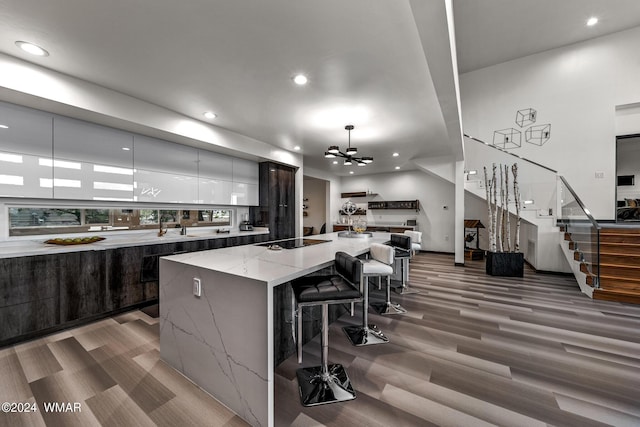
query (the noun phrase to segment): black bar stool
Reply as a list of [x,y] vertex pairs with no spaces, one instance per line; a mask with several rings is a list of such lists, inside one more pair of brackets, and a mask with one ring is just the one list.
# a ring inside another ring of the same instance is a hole
[[363,298],[363,321],[361,326],[347,326],[342,328],[353,345],[359,346],[388,343],[389,339],[374,325],[368,324],[368,277],[381,277],[386,276],[388,281],[393,271],[393,248],[379,243],[373,243],[370,248],[370,253],[371,259],[362,261],[362,279],[361,279]]
[[387,243],[395,249],[395,258],[400,260],[401,286],[399,289],[395,289],[396,292],[403,295],[410,294],[419,293],[419,291],[409,288],[408,278],[409,270],[408,262],[411,257],[412,247],[411,237],[403,234],[391,234],[391,240]]
[[345,369],[339,364],[328,365],[328,305],[356,302],[362,301],[362,295],[359,289],[361,277],[361,261],[343,252],[337,252],[335,258],[335,268],[338,275],[328,276],[316,276],[304,277],[291,282],[297,305],[298,317],[298,362],[302,361],[301,339],[302,331],[302,306],[322,305],[321,349],[321,366],[317,366],[297,369],[297,376],[302,406],[313,406],[350,400],[355,399],[356,395]]

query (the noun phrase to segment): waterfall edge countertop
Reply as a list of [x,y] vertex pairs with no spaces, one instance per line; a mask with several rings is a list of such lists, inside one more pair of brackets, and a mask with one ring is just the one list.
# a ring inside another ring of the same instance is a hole
[[[107,233],[99,234],[106,239],[104,240],[88,244],[64,245],[47,244],[43,242],[58,236],[34,236],[28,239],[12,240],[0,242],[0,258],[8,258],[40,255],[57,254],[74,252],[104,250],[126,247],[203,240],[269,234],[269,228],[255,227],[253,231],[246,231],[232,230],[228,233],[217,233],[212,229],[191,227],[186,235],[180,235],[180,229],[169,229],[168,233],[159,238],[156,230],[149,230],[142,232]],[[64,234],[64,237],[84,237],[85,235],[72,236]]]
[[381,243],[389,240],[390,233],[375,233],[369,238],[349,238],[339,237],[337,233],[308,236],[311,240],[326,240],[327,243],[318,244],[292,249],[273,250],[262,244],[254,245],[247,245],[194,252],[163,257],[166,259],[200,268],[204,268],[262,282],[272,287],[321,269],[332,264],[334,260],[336,252],[343,251],[355,256],[368,252],[371,243]]
[[263,245],[248,245],[216,249],[161,257],[159,290],[160,310],[160,358],[232,410],[252,426],[274,426],[274,354],[276,350],[275,331],[282,322],[287,323],[286,316],[288,304],[287,289],[278,286],[331,265],[338,250],[357,255],[367,252],[371,243],[388,241],[390,233],[374,233],[371,238],[340,238],[337,233],[309,236],[315,240],[331,240],[329,242],[290,249],[272,250]]

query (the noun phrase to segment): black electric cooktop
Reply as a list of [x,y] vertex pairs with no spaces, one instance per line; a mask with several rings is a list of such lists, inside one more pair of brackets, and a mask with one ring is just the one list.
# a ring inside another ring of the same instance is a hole
[[257,246],[273,247],[277,245],[278,247],[286,249],[291,249],[308,246],[324,243],[330,242],[331,240],[312,239],[302,238],[292,238],[266,243],[260,244]]

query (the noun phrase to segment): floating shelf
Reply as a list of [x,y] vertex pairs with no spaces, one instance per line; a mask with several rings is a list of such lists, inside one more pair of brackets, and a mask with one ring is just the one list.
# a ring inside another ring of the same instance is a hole
[[364,192],[353,192],[341,193],[341,198],[351,198],[362,197],[375,196],[378,194],[376,193],[370,193],[366,192],[362,191]]
[[368,202],[368,209],[409,209],[419,211],[420,207],[419,200],[411,200],[407,201],[372,201]]
[[[360,208],[356,210],[352,215],[366,215],[367,210],[363,209]],[[339,214],[342,215],[347,215],[341,210],[339,210]]]

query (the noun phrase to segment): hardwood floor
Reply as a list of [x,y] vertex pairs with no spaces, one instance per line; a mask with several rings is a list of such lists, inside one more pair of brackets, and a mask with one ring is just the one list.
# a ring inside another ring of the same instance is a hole
[[[290,358],[277,368],[276,425],[378,426],[479,425],[532,426],[556,425],[579,426],[601,425],[640,426],[640,306],[593,300],[581,294],[573,277],[537,274],[527,269],[524,279],[497,278],[484,274],[484,261],[465,261],[465,267],[453,267],[453,256],[421,253],[411,263],[411,286],[422,293],[404,296],[391,295],[410,312],[402,316],[385,317],[370,315],[370,321],[378,325],[389,338],[390,344],[352,348],[340,328],[358,322],[358,318],[343,317],[330,328],[329,362],[344,364],[358,395],[354,401],[304,409],[298,402],[295,358]],[[305,346],[304,365],[319,364],[320,347],[317,339]]]
[[[466,267],[453,267],[453,256],[422,252],[411,263],[411,285],[422,293],[404,296],[391,295],[410,312],[402,316],[384,317],[370,314],[370,321],[377,324],[392,341],[388,344],[364,347],[352,347],[340,327],[358,323],[359,317],[344,316],[331,326],[329,360],[346,366],[357,393],[355,401],[304,409],[299,402],[295,370],[299,367],[293,355],[276,369],[276,426],[378,426],[481,425],[538,426],[640,425],[640,306],[614,302],[592,300],[580,293],[573,277],[537,274],[527,269],[524,280],[486,276],[483,261],[466,261]],[[22,344],[0,350],[0,402],[38,402],[37,413],[0,413],[0,426],[238,426],[246,424],[159,359],[158,321],[139,310]],[[45,412],[44,402],[79,402],[82,412]],[[304,366],[319,364],[319,337],[305,346]]]

